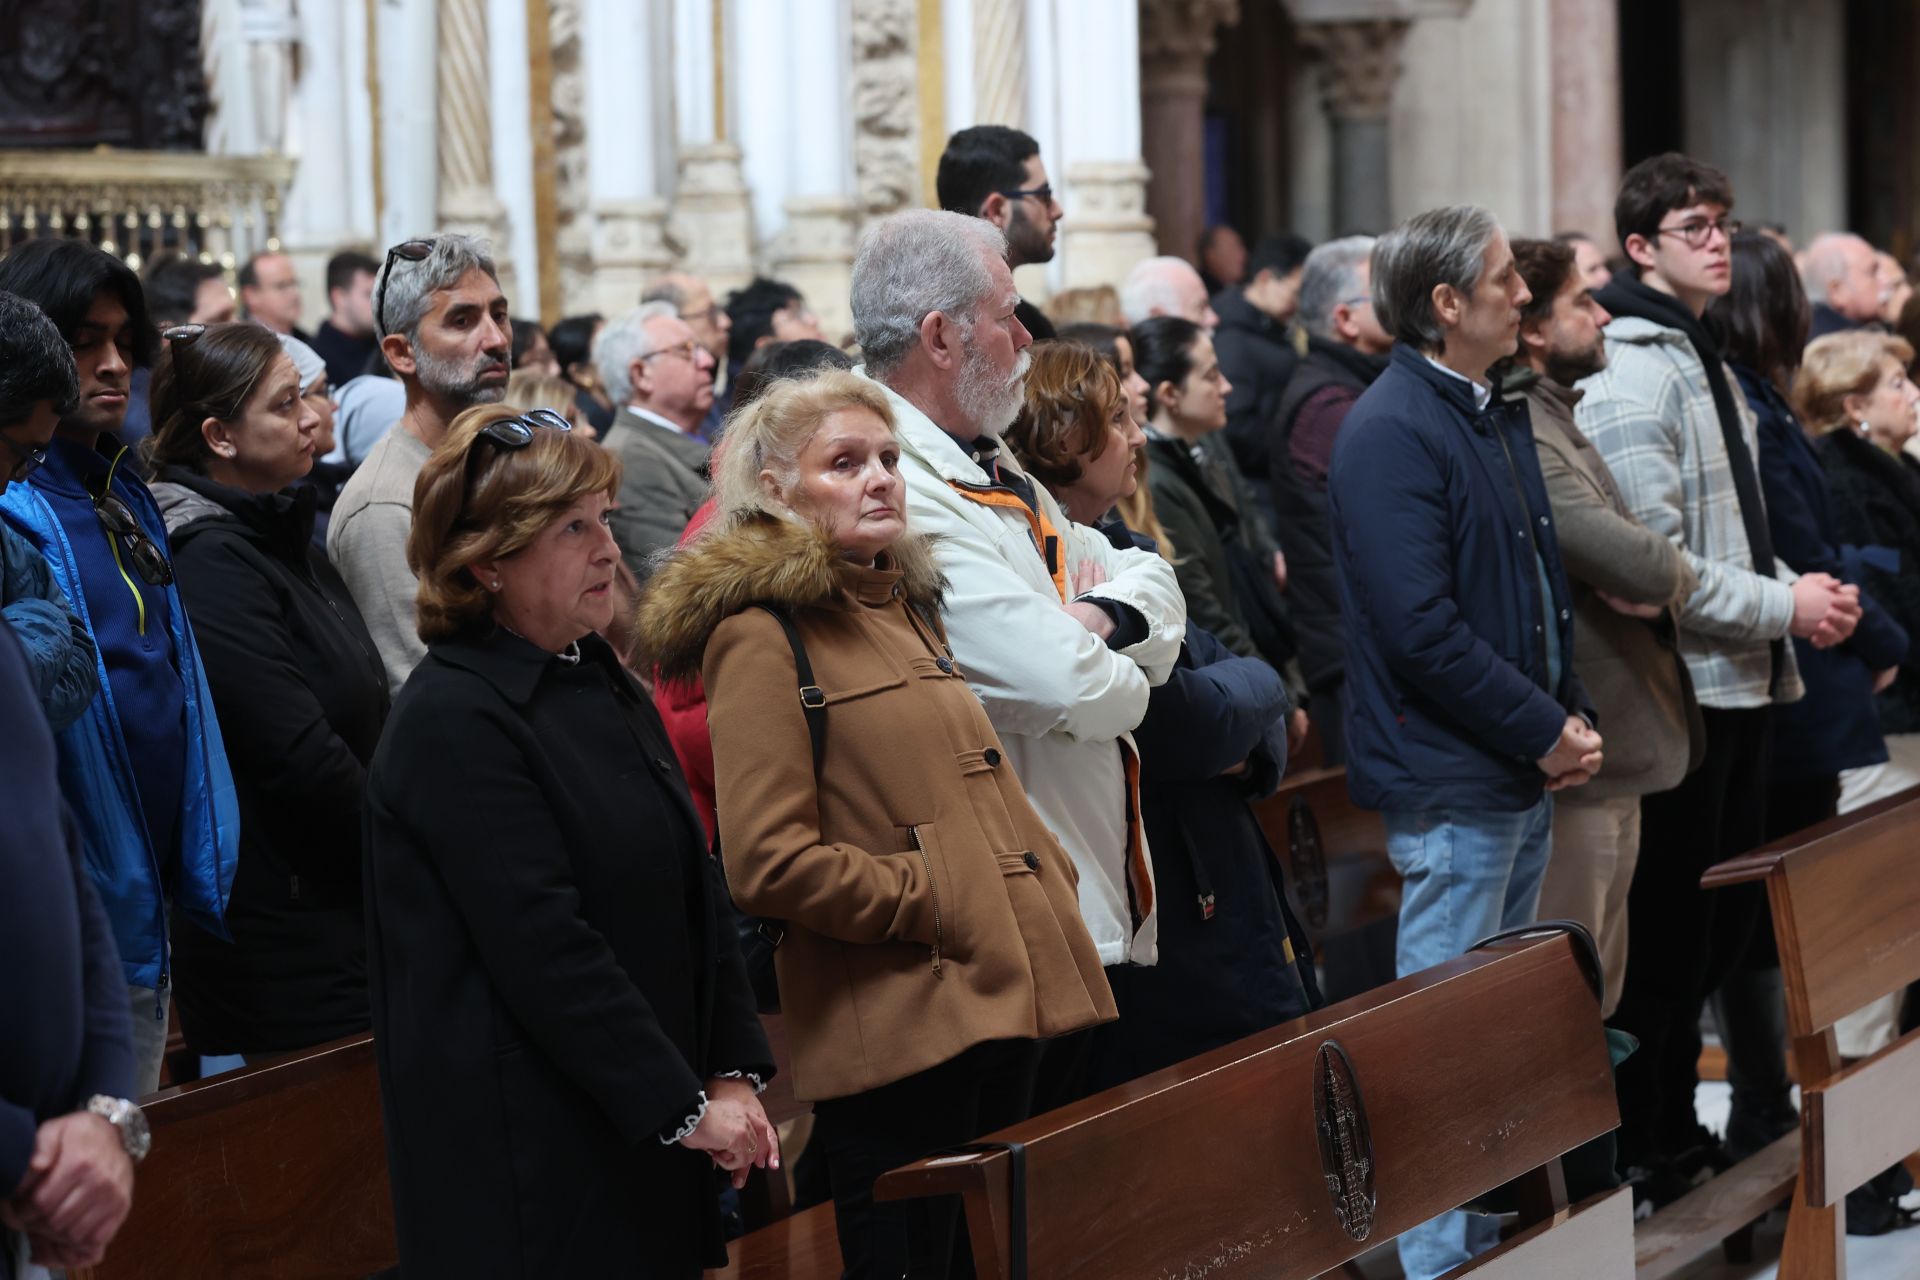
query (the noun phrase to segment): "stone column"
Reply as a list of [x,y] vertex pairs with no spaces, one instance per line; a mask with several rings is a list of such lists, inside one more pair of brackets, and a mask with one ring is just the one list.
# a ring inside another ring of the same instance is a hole
[[974,123],[999,124],[1017,128],[1026,128],[1027,55],[1025,21],[1025,0],[973,0],[973,53]]
[[673,11],[674,82],[678,137],[676,190],[668,230],[685,269],[708,279],[717,300],[752,278],[754,231],[748,190],[742,173],[742,148],[729,138],[719,93],[726,84],[726,49],[716,38],[716,19],[727,20],[725,0],[675,0]]
[[1205,224],[1204,110],[1208,84],[1206,62],[1215,45],[1215,27],[1238,20],[1238,0],[1140,0],[1141,101],[1146,164],[1152,172],[1146,199],[1161,252],[1190,258]]
[[490,83],[486,0],[440,0],[438,12],[438,91],[439,230],[467,233],[490,241],[503,290],[510,299],[515,293],[510,260],[506,213],[493,188]]
[[852,85],[854,128],[853,145],[858,206],[863,223],[920,203],[921,183],[919,152],[920,105],[917,90],[917,16],[912,0],[851,0],[853,55]]
[[1316,57],[1325,108],[1332,122],[1333,178],[1333,233],[1337,236],[1357,233],[1380,234],[1392,225],[1389,183],[1389,113],[1394,82],[1398,78],[1400,51],[1409,23],[1398,19],[1304,23],[1297,28],[1298,42]]
[[1581,0],[1552,0],[1550,36],[1552,43],[1552,227],[1542,229],[1555,233],[1578,229],[1611,253],[1616,242],[1613,205],[1622,172],[1621,111],[1617,6]]
[[1061,225],[1059,257],[1062,288],[1119,283],[1136,262],[1155,253],[1153,222],[1146,214],[1148,171],[1141,159],[1141,102],[1138,78],[1138,0],[1072,0],[1076,39],[1055,45],[1054,69],[1060,105],[1058,149],[1066,216]]
[[590,198],[592,276],[587,294],[593,309],[613,318],[636,306],[645,282],[669,267],[673,259],[666,238],[667,203],[657,192],[653,51],[645,11],[622,0],[584,0],[581,42],[587,104],[579,119],[584,124]]
[[324,265],[331,254],[353,242],[366,239],[368,232],[356,227],[351,200],[353,185],[343,123],[347,108],[344,20],[338,6],[302,6],[298,15],[299,76],[293,87],[287,134],[288,149],[298,161],[287,196],[281,237],[301,279],[303,307],[302,324],[313,325],[328,312]]
[[790,124],[790,193],[781,204],[786,223],[767,247],[771,272],[801,290],[819,319],[828,339],[836,342],[852,332],[848,293],[857,219],[854,185],[852,104],[847,80],[853,46],[839,0],[787,0],[790,17],[788,108],[783,114]]

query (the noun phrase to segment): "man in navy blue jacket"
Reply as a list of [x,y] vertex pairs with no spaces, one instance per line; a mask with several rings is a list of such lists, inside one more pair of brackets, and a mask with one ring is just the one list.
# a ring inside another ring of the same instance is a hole
[[21,650],[9,627],[0,627],[0,742],[0,798],[7,820],[0,824],[0,967],[21,979],[12,984],[0,1033],[0,1264],[0,1277],[14,1276],[17,1262],[70,1267],[94,1265],[128,1213],[133,1179],[131,1156],[122,1138],[136,1122],[137,1109],[124,1100],[134,1091],[127,994],[111,928],[82,863],[80,839],[55,777],[56,752]]
[[[1392,860],[1404,883],[1396,968],[1404,976],[1462,954],[1483,936],[1533,920],[1550,845],[1551,790],[1586,782],[1602,763],[1592,707],[1573,669],[1571,600],[1525,408],[1493,399],[1487,369],[1515,351],[1521,310],[1530,297],[1498,222],[1482,208],[1462,206],[1421,213],[1378,241],[1372,257],[1372,299],[1380,323],[1396,340],[1389,367],[1355,403],[1336,442],[1329,475],[1329,508],[1348,636],[1347,775],[1355,803],[1382,812]],[[1430,1280],[1492,1246],[1496,1222],[1454,1212],[1402,1235],[1398,1249],[1408,1280]]]

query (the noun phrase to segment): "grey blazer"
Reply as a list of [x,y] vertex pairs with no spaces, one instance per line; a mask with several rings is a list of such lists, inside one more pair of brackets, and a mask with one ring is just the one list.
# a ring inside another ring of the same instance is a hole
[[611,530],[629,568],[640,583],[650,576],[654,554],[673,547],[710,490],[706,472],[709,446],[697,437],[675,433],[636,415],[630,408],[621,408],[602,444],[622,460],[624,471],[617,503],[610,516]]

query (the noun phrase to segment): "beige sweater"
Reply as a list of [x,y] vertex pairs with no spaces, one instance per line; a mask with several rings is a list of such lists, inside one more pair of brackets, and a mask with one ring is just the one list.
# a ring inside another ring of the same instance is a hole
[[328,556],[346,583],[378,649],[387,674],[390,693],[395,696],[427,650],[417,631],[417,582],[406,562],[406,546],[413,518],[412,504],[415,480],[431,454],[429,447],[412,433],[397,425],[375,446],[344,487],[331,514],[327,538]]

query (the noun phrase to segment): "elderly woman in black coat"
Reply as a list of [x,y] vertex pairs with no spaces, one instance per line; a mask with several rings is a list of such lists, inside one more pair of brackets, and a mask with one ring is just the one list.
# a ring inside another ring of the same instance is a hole
[[173,934],[174,991],[186,1039],[200,1054],[260,1057],[307,1048],[367,1029],[368,1010],[361,875],[362,803],[367,771],[388,710],[388,692],[375,647],[345,585],[312,540],[316,493],[302,485],[319,450],[320,417],[300,393],[300,374],[271,332],[245,323],[171,328],[153,383],[151,457],[157,469],[152,489],[166,520],[181,597],[190,610],[241,806],[240,856],[222,940],[177,914]]
[[724,1257],[714,1165],[743,1182],[749,1165],[777,1166],[776,1138],[755,1095],[772,1070],[715,868],[657,713],[600,635],[611,624],[618,552],[605,522],[620,463],[551,411],[482,406],[463,413],[419,477],[408,559],[420,581],[419,628],[429,653],[401,691],[372,767],[368,804],[368,924],[373,1013],[402,1267],[408,1275],[693,1277]]
[[[1158,964],[1108,969],[1120,1020],[1088,1032],[1084,1088],[1098,1090],[1165,1067],[1304,1014],[1321,1003],[1307,940],[1287,907],[1279,867],[1249,804],[1274,792],[1287,763],[1290,701],[1280,674],[1262,658],[1237,656],[1211,634],[1191,622],[1179,661],[1166,682],[1152,690],[1146,716],[1133,733],[1141,755],[1141,800],[1161,910]],[[1116,506],[1139,492],[1143,441],[1115,362],[1088,344],[1053,342],[1034,346],[1023,408],[1005,438],[1029,474],[1045,484],[1072,520],[1098,528],[1122,548],[1155,547],[1112,514]]]

